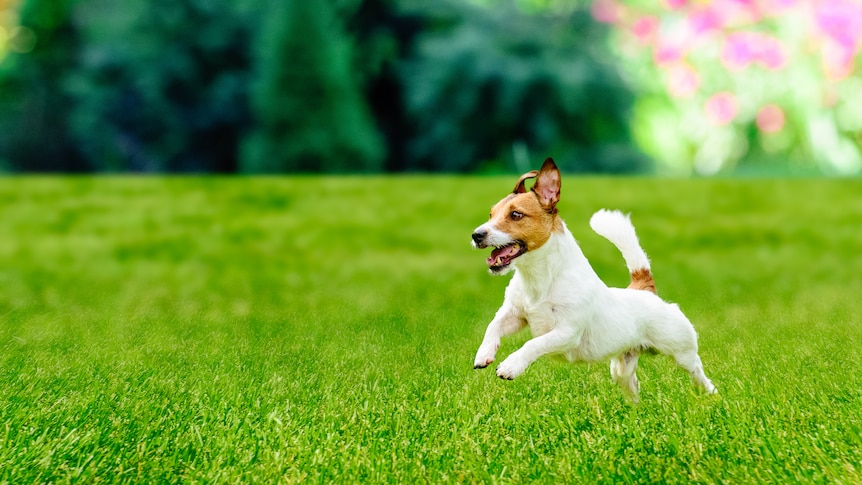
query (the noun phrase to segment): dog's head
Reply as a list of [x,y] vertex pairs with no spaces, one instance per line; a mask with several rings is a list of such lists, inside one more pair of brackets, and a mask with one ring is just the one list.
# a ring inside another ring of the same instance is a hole
[[[556,205],[560,196],[561,179],[559,170],[552,159],[548,157],[540,170],[528,172],[520,177],[512,193],[506,196],[491,209],[489,221],[476,228],[472,235],[473,248],[494,248],[487,262],[492,274],[503,274],[508,272],[513,261],[527,252],[540,248],[550,238],[552,231],[559,228]],[[536,177],[536,181],[530,191],[526,190],[525,181]]]

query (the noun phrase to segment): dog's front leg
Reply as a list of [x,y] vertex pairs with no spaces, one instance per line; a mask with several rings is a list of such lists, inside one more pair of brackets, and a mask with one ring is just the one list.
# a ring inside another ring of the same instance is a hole
[[478,349],[474,363],[474,369],[485,368],[495,360],[496,352],[499,347],[501,338],[515,333],[522,329],[526,326],[526,321],[509,301],[505,300],[503,304],[496,314],[494,318],[488,326],[482,343]]
[[521,348],[507,357],[497,368],[496,373],[498,377],[511,380],[521,375],[532,362],[544,355],[561,352],[578,345],[580,336],[569,331],[555,329],[545,334],[527,341]]

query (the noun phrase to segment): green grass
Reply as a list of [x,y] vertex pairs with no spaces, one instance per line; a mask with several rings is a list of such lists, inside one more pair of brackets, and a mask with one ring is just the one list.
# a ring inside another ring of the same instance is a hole
[[[587,228],[588,215],[602,206],[630,211],[652,262],[661,296],[679,303],[698,329],[704,367],[721,392],[719,397],[700,395],[667,357],[641,359],[641,405],[630,406],[610,379],[606,364],[572,365],[545,357],[512,383],[471,368],[474,354],[508,280],[486,274],[483,252],[469,249],[469,235],[515,178],[424,177],[380,178],[0,178],[0,483],[136,482],[143,483],[414,482],[583,483],[862,483],[862,347],[861,182],[857,180],[678,180],[565,177],[560,211],[600,275],[613,286],[626,285],[627,275],[618,251]],[[525,332],[504,341],[499,356],[508,355],[529,337]]]

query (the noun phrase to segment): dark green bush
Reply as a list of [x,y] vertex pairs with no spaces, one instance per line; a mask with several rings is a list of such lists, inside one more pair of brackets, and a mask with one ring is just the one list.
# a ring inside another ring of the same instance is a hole
[[224,4],[203,0],[181,0],[165,3],[153,3],[146,0],[89,0],[79,4],[75,14],[83,41],[79,52],[77,69],[69,75],[68,91],[75,99],[71,132],[88,159],[99,169],[112,171],[231,172],[236,171],[239,142],[250,121],[246,88],[249,81],[250,58],[248,54],[251,36],[257,19],[256,0],[238,1]]
[[384,148],[359,90],[353,67],[353,53],[331,0],[289,0],[277,4],[272,11],[258,45],[257,69],[258,79],[254,87],[253,104],[258,126],[245,145],[242,168],[245,172],[310,172],[381,171]]
[[234,1],[190,0],[156,3],[145,0],[24,0],[19,19],[36,37],[32,51],[8,54],[0,63],[0,170],[25,171],[266,172],[489,171],[524,170],[550,155],[566,170],[623,172],[642,170],[648,165],[629,140],[628,118],[632,100],[605,47],[605,33],[584,10],[526,12],[511,0],[481,6],[474,2],[424,2],[412,0],[238,0]]
[[96,168],[78,151],[70,130],[69,114],[75,102],[63,88],[68,75],[76,69],[75,54],[81,42],[77,31],[70,17],[75,0],[27,0],[22,3],[19,22],[27,28],[33,37],[32,45],[23,52],[9,54],[0,63],[0,168],[15,171],[86,171]]
[[483,163],[489,169],[528,169],[528,164],[553,155],[564,169],[581,171],[631,172],[645,169],[648,161],[632,146],[628,128],[628,116],[634,99],[620,76],[604,44],[605,32],[590,17],[587,10],[575,9],[568,13],[526,12],[510,1],[494,2],[493,7],[477,7],[465,2],[438,4],[430,14],[437,19],[421,43],[418,55],[404,67],[408,104],[419,128],[412,145],[413,169],[457,171],[473,170]]

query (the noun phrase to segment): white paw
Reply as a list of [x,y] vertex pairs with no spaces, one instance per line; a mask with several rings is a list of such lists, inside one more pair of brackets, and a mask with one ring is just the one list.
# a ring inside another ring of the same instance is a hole
[[474,363],[474,369],[484,368],[491,364],[495,360],[497,345],[488,347],[482,346],[478,351]]
[[528,363],[519,358],[515,354],[511,355],[500,364],[498,366],[496,370],[496,375],[501,378],[511,380],[519,376],[526,370]]

